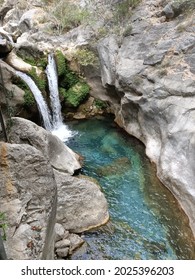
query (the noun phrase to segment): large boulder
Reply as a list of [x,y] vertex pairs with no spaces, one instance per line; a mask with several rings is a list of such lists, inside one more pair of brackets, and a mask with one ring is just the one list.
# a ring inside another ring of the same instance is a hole
[[116,116],[116,122],[130,134],[140,139],[146,145],[146,152],[152,162],[156,163],[158,176],[165,186],[167,186],[175,196],[185,211],[189,218],[191,227],[195,235],[195,217],[193,208],[195,204],[195,172],[194,168],[195,160],[195,125],[194,127],[195,115],[194,111],[195,105],[195,87],[194,64],[195,42],[194,31],[195,33],[195,19],[193,14],[178,17],[173,20],[165,22],[159,16],[159,11],[163,9],[160,5],[160,0],[157,5],[156,1],[145,1],[141,6],[137,8],[132,17],[132,36],[124,37],[117,51],[116,37],[110,36],[99,42],[98,48],[102,72],[102,82],[108,90],[108,100],[112,99],[111,103],[116,104],[113,108]]
[[58,190],[58,197],[57,222],[63,225],[64,228],[69,231],[75,233],[80,233],[100,226],[104,224],[108,221],[109,217],[108,209],[108,205],[104,195],[101,191],[100,187],[94,182],[90,179],[86,177],[79,178],[70,176],[63,173],[55,170],[54,172]]
[[5,222],[7,225],[5,246],[8,259],[52,259],[54,250],[54,229],[56,213],[56,184],[54,180],[53,171],[48,161],[38,149],[26,144],[9,144],[1,142],[0,145],[0,179],[1,183],[0,194],[0,212],[4,212],[6,218]]
[[12,118],[12,126],[9,134],[9,138],[12,143],[24,144],[25,143],[29,144],[35,147],[42,152],[45,157],[47,158],[54,169],[59,170],[66,173],[72,174],[81,168],[79,161],[79,156],[75,153],[61,141],[58,137],[53,135],[41,127],[30,121],[22,118]]

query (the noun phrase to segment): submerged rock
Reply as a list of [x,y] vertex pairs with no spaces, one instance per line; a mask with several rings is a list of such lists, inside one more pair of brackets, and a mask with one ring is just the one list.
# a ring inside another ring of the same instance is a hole
[[126,157],[122,157],[112,161],[111,163],[107,165],[103,165],[102,167],[97,169],[96,173],[100,176],[113,176],[117,174],[118,175],[122,174],[126,172],[130,169],[131,163],[129,158]]

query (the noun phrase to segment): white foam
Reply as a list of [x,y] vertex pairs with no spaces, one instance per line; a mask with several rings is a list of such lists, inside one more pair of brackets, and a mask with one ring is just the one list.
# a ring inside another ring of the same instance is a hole
[[56,136],[61,140],[64,142],[65,142],[69,139],[73,137],[76,133],[76,132],[70,130],[65,124],[61,124],[59,127],[53,130],[52,129],[52,134]]

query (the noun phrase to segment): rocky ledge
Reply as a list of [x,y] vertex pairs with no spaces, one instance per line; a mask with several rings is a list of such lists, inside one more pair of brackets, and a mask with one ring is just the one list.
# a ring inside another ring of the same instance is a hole
[[[11,143],[0,142],[0,179],[1,183],[0,196],[0,212],[5,212],[7,225],[5,246],[7,255],[9,259],[54,259],[54,243],[59,240],[55,232],[54,227],[57,221],[69,234],[65,237],[59,239],[69,239],[56,244],[56,252],[59,257],[64,257],[71,253],[84,242],[79,236],[74,233],[79,233],[106,223],[109,218],[107,202],[99,186],[88,178],[79,178],[72,176],[75,171],[81,168],[77,155],[55,136],[30,121],[20,118],[13,118],[12,125],[9,136]],[[69,247],[68,250],[65,255],[64,247]]]

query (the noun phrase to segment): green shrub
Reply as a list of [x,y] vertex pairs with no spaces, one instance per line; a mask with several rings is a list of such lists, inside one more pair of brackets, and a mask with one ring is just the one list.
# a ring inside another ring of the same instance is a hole
[[88,15],[88,11],[75,4],[70,1],[66,0],[62,0],[57,2],[54,2],[52,6],[48,7],[51,9],[49,11],[54,18],[56,19],[58,26],[58,33],[61,33],[69,30],[80,25]]
[[78,82],[78,83],[74,85],[74,86],[70,88],[66,91],[62,92],[62,91],[60,92],[64,95],[65,101],[68,106],[76,108],[77,107],[85,100],[89,93],[90,89],[88,85],[84,82]]

